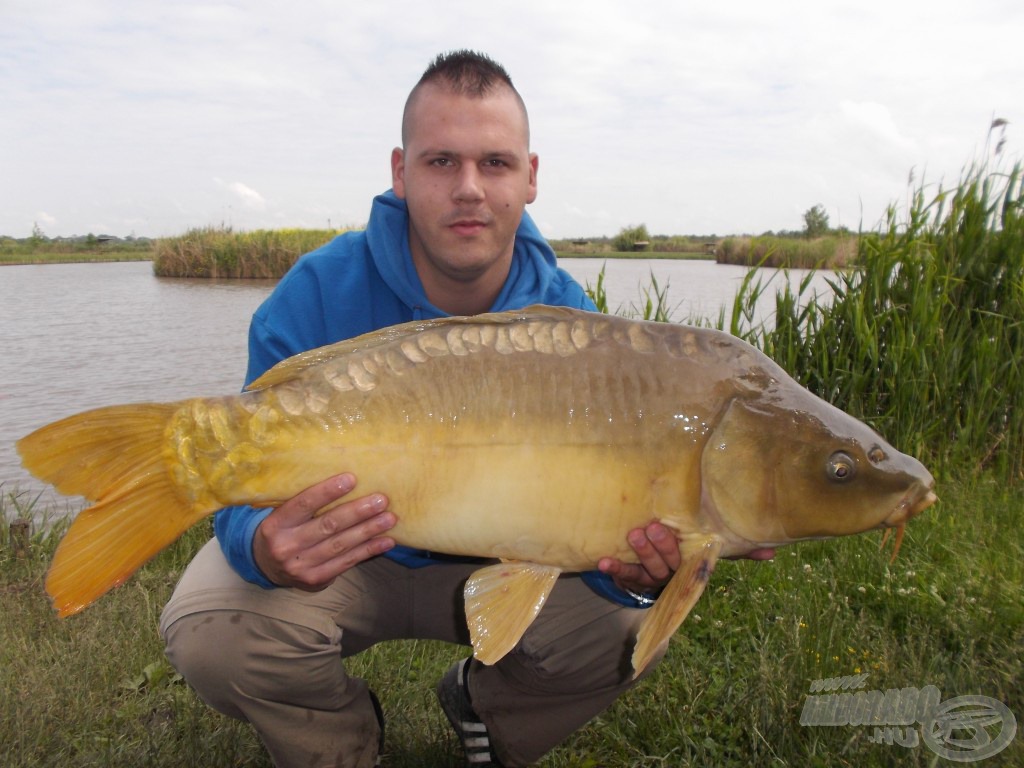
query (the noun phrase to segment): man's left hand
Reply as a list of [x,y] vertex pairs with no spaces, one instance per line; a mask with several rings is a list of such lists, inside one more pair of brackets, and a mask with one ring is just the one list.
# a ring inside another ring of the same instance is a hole
[[[598,570],[612,577],[618,587],[634,593],[649,593],[658,590],[668,582],[681,563],[678,541],[674,533],[666,526],[658,522],[653,522],[642,528],[632,529],[627,536],[627,540],[639,559],[639,563],[625,563],[615,558],[602,558],[598,564]],[[756,560],[768,560],[774,557],[775,551],[770,548],[760,548],[751,551],[740,557]]]
[[617,586],[630,592],[641,593],[654,591],[666,584],[681,562],[678,541],[674,533],[661,523],[653,522],[644,527],[631,530],[627,535],[627,540],[639,559],[638,563],[626,563],[614,558],[602,558],[598,564],[598,570],[612,577]]

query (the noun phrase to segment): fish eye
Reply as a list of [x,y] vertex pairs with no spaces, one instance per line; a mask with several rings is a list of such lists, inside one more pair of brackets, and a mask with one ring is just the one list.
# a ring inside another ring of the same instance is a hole
[[877,464],[883,461],[887,458],[887,455],[883,449],[879,446],[874,446],[868,453],[868,458],[872,463]]
[[845,482],[851,480],[855,474],[855,462],[849,455],[841,451],[832,454],[828,460],[827,471],[830,479],[840,482]]

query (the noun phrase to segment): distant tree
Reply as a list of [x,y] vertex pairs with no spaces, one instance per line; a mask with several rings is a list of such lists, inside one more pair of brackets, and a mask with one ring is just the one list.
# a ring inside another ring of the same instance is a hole
[[36,247],[47,241],[48,239],[43,231],[37,222],[33,223],[32,233],[29,239],[29,243],[32,247]]
[[618,251],[632,251],[636,243],[641,242],[650,242],[650,237],[645,224],[640,224],[639,226],[631,227],[624,227],[613,240],[613,247]]
[[807,210],[804,215],[805,229],[805,235],[809,238],[819,237],[828,233],[829,229],[829,221],[828,216],[822,205],[818,204]]

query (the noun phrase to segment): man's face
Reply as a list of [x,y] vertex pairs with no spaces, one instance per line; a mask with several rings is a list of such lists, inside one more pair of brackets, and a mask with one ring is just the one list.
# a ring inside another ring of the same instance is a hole
[[395,149],[392,156],[393,187],[396,194],[407,201],[410,217],[410,247],[415,265],[431,300],[438,302],[432,293],[477,290],[496,295],[507,276],[516,232],[525,206],[536,198],[537,156],[529,153],[527,119],[514,93],[505,86],[480,99],[457,95],[434,83],[421,88],[410,107],[404,150]]

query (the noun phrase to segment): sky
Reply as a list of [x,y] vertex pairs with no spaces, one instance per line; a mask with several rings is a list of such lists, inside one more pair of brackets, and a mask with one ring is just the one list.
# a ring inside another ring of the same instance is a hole
[[228,1],[153,0],[0,0],[0,235],[27,237],[37,225],[47,237],[93,234],[155,237],[182,234],[190,228],[226,225],[238,230],[364,225],[372,197],[390,187],[390,152],[400,144],[400,117],[406,96],[435,54],[460,47],[483,51],[505,66],[529,108],[532,148],[540,157],[538,200],[527,209],[549,238],[613,236],[624,227],[645,224],[652,234],[724,235],[802,229],[806,210],[821,204],[833,226],[874,229],[890,205],[906,204],[911,177],[917,183],[954,185],[967,164],[990,156],[989,127],[995,117],[1008,121],[1002,163],[1015,161],[1024,146],[1024,5],[1017,0],[864,0],[857,2],[643,0],[639,2],[523,0]]

